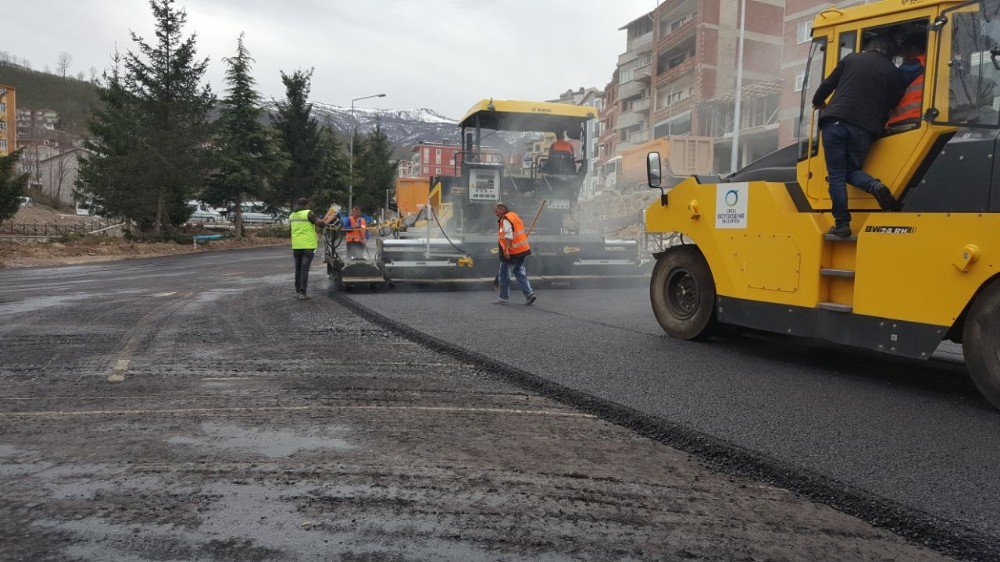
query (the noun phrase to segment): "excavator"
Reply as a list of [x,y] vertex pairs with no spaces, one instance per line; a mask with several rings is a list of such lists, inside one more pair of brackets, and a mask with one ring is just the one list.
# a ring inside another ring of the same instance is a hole
[[532,252],[531,277],[556,283],[585,278],[638,277],[642,274],[637,240],[606,239],[601,232],[581,227],[574,215],[587,170],[587,151],[577,149],[574,155],[564,151],[542,151],[515,164],[487,145],[491,136],[507,134],[522,142],[524,134],[559,133],[587,147],[587,122],[597,117],[595,108],[561,103],[486,99],[475,104],[459,122],[463,148],[455,154],[454,175],[431,176],[426,189],[426,197],[415,216],[405,216],[377,237],[374,258],[363,263],[339,257],[337,238],[328,236],[328,269],[335,287],[376,283],[380,278],[386,283],[481,283],[495,278],[498,269],[495,204],[502,201],[522,217],[528,228]]
[[[687,340],[706,338],[727,325],[810,338],[911,358],[929,359],[945,339],[961,344],[972,381],[989,402],[1000,409],[1000,86],[1000,0],[889,0],[847,8],[828,8],[816,16],[802,94],[798,142],[724,177],[694,176],[668,190],[661,187],[661,159],[655,152],[648,155],[647,170],[650,187],[662,189],[660,198],[646,209],[647,232],[672,240],[656,255],[650,285],[650,300],[655,317],[668,335]],[[848,186],[853,235],[845,239],[828,233],[833,221],[817,113],[809,102],[818,85],[844,57],[877,36],[899,39],[926,36],[925,85],[919,119],[891,126],[873,144],[863,168],[888,186],[901,206],[883,212],[873,197],[852,186]]]

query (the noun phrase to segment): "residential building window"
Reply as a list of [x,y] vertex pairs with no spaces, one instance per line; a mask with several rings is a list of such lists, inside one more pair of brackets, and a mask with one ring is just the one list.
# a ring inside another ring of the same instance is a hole
[[795,75],[795,79],[794,92],[801,92],[803,88],[805,77],[805,72],[801,72]]
[[806,20],[798,24],[797,39],[797,43],[801,44],[806,43],[811,41],[813,22],[812,20]]
[[429,174],[430,172],[430,168],[427,166],[423,166],[423,173],[425,174]]
[[423,161],[427,163],[431,162],[430,161],[430,149],[426,147],[423,150]]
[[0,139],[0,151],[6,151],[8,146],[7,140],[5,139]]
[[437,175],[441,175],[442,171],[443,170],[439,167],[436,167],[435,170],[435,174]]
[[439,165],[442,163],[442,150],[440,149],[436,149],[436,164]]
[[0,103],[0,113],[6,113],[6,103]]

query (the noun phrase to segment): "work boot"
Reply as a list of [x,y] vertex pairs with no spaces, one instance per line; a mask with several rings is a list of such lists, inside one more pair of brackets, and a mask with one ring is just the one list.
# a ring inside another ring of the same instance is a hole
[[509,299],[506,299],[498,298],[493,301],[492,300],[492,304],[501,305],[505,305],[509,303]]
[[536,296],[533,292],[527,297],[525,305],[529,306],[533,304],[536,300]]
[[828,232],[829,234],[837,236],[841,238],[849,238],[852,233],[851,228],[849,224],[844,225],[831,227]]
[[880,207],[884,211],[897,211],[899,208],[899,204],[886,185],[879,183],[874,195]]

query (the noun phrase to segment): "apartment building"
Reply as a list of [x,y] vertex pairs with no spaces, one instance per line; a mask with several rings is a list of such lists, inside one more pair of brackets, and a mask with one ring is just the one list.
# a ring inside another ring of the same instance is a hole
[[16,95],[15,88],[4,84],[0,84],[0,156],[4,156],[14,151],[16,147],[17,134],[16,117]]
[[18,109],[16,113],[17,117],[17,126],[22,129],[35,128],[41,128],[52,131],[55,130],[59,120],[59,113],[50,109]]
[[419,141],[412,149],[413,154],[410,160],[404,160],[400,162],[400,177],[426,179],[439,176],[460,176],[460,162],[456,163],[456,155],[463,150],[461,145],[454,144]]
[[[601,116],[605,125],[612,121],[616,133],[614,141],[602,143],[609,150],[601,156],[604,162],[625,150],[657,138],[673,136],[710,136],[716,140],[717,172],[729,171],[729,152],[732,145],[740,19],[740,2],[736,0],[668,0],[622,27],[626,34],[626,52],[619,56],[615,80],[616,105],[613,109],[606,89],[605,112],[616,111],[616,115]],[[785,0],[747,0],[744,48],[740,165],[778,148],[778,108],[781,101],[781,60],[784,40],[780,26],[785,10]]]
[[[784,51],[781,67],[781,76],[782,90],[779,117],[779,145],[784,146],[795,143],[800,135],[798,121],[803,100],[803,85],[811,42],[812,24],[819,13],[826,9],[835,5],[839,8],[875,1],[848,0],[837,3],[818,0],[786,0],[786,7],[783,21],[784,33]],[[810,91],[806,92],[805,103],[809,103],[819,81],[812,80]]]

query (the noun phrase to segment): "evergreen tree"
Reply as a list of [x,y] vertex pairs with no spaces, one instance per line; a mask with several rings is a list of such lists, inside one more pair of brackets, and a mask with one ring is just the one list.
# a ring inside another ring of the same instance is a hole
[[324,159],[320,179],[319,188],[313,195],[315,209],[326,209],[334,202],[346,205],[348,193],[349,157],[342,142],[338,140],[334,132],[329,127],[325,127],[320,130]]
[[271,207],[293,204],[297,198],[312,196],[320,187],[324,170],[325,152],[319,126],[312,114],[312,104],[308,102],[312,70],[306,71],[298,70],[289,75],[282,72],[281,77],[286,89],[286,100],[277,103],[277,115],[272,117],[272,122],[277,130],[280,144],[288,161],[288,166],[283,176],[272,193]]
[[[80,189],[83,195],[102,202],[99,206],[108,210],[117,209],[113,214],[133,220],[142,228],[150,228],[159,235],[163,227],[182,223],[190,214],[185,203],[197,187],[203,184],[211,162],[208,148],[211,132],[209,114],[215,100],[208,86],[201,84],[209,61],[196,59],[195,36],[184,37],[181,30],[186,22],[186,13],[174,7],[175,0],[149,0],[156,22],[155,43],[148,43],[134,33],[130,34],[138,49],[130,52],[123,59],[124,72],[111,79],[102,97],[106,105],[90,125],[98,151],[83,165],[90,170],[81,178]],[[106,142],[113,143],[113,147],[100,146]]]
[[[394,188],[397,174],[398,161],[393,160],[393,146],[381,126],[380,122],[376,121],[375,127],[363,140],[355,167],[357,177],[354,187],[354,195],[355,205],[360,207],[367,212],[372,212],[383,205],[386,191]],[[357,144],[354,149],[357,155]]]
[[77,199],[89,201],[92,211],[103,216],[122,217],[149,225],[155,213],[155,202],[144,194],[134,180],[142,171],[141,154],[135,149],[140,141],[140,116],[137,100],[127,88],[121,73],[121,57],[116,53],[113,57],[114,64],[110,74],[105,74],[104,81],[99,90],[100,105],[95,109],[89,125],[90,135],[83,145],[91,154],[79,158],[78,177],[74,194]]
[[16,215],[20,207],[21,198],[26,192],[28,178],[27,174],[16,175],[16,164],[20,157],[21,150],[0,157],[0,223]]
[[236,237],[243,237],[242,204],[249,198],[253,200],[264,197],[272,181],[280,169],[281,162],[270,134],[260,120],[262,114],[261,97],[255,88],[256,83],[250,74],[253,60],[244,44],[244,33],[238,39],[236,56],[224,60],[229,65],[226,73],[227,87],[216,137],[217,160],[218,168],[211,178],[202,198],[217,206],[232,206],[235,210]]

